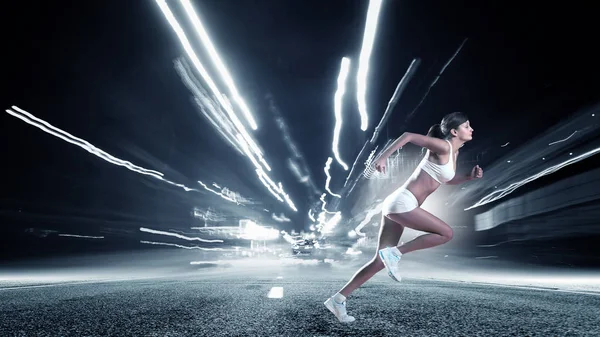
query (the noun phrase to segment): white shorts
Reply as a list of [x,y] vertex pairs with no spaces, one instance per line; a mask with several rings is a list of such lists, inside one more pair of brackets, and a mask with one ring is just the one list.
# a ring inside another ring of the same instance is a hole
[[391,194],[384,200],[382,209],[383,217],[389,214],[398,213],[403,213],[411,211],[419,207],[418,201],[414,195],[408,190],[403,187],[395,191]]

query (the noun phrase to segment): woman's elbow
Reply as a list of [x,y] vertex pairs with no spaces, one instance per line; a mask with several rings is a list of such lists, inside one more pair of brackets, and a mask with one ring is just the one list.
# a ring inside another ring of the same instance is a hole
[[414,133],[406,132],[404,132],[400,137],[405,140],[407,141],[405,142],[410,142],[414,139],[413,138]]

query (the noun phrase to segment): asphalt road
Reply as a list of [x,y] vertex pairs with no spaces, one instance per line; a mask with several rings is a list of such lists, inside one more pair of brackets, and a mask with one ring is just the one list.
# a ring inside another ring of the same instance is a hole
[[[97,280],[60,282],[60,274],[53,279],[39,279],[28,282],[0,282],[0,336],[381,336],[600,336],[600,299],[599,295],[549,289],[438,281],[409,278],[398,284],[382,272],[353,294],[348,301],[348,311],[358,320],[350,324],[340,324],[323,305],[323,301],[343,285],[354,270],[320,265],[285,265],[270,262],[259,264],[213,265],[209,263],[196,265],[192,269],[159,277],[113,281]],[[280,299],[267,297],[274,287],[284,288]]]

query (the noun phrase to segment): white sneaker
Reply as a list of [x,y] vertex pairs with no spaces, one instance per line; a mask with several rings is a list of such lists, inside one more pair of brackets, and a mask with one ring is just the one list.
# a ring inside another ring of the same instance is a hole
[[402,253],[395,247],[388,247],[383,249],[379,250],[378,254],[384,265],[388,271],[389,276],[395,281],[400,282],[401,278],[399,274],[399,269],[398,265],[401,259]]
[[339,321],[343,323],[348,323],[356,321],[354,320],[356,319],[352,316],[347,315],[346,306],[346,302],[341,303],[341,304],[336,302],[333,298],[329,298],[328,300],[324,302],[324,304],[336,317]]

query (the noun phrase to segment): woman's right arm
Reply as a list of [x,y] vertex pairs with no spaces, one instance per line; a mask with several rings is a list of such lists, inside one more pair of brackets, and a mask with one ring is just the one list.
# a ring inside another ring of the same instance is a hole
[[432,152],[439,154],[448,154],[450,151],[450,147],[448,143],[444,140],[437,138],[414,133],[405,132],[397,139],[381,154],[379,158],[386,158],[396,151],[401,148],[409,142],[421,147],[424,147],[428,149]]

